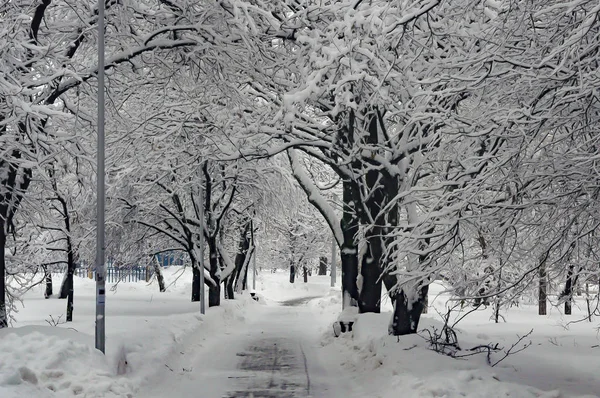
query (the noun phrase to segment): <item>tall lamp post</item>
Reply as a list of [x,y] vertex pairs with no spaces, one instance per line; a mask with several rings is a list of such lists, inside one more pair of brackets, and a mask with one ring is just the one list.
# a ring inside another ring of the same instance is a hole
[[256,290],[256,264],[257,250],[257,246],[255,242],[253,242],[254,247],[254,251],[252,261],[253,261],[252,266],[253,271],[252,272],[253,276],[252,281],[252,291],[255,292]]
[[[332,231],[331,253],[331,270],[330,274],[331,276],[331,282],[330,286],[335,288],[336,278],[336,261],[337,247],[337,243],[335,237],[335,232]],[[333,198],[333,200],[334,204],[337,197],[334,193]]]
[[200,205],[200,216],[199,214],[200,221],[200,231],[199,240],[200,252],[199,256],[200,274],[200,313],[205,315],[205,286],[204,269],[205,271],[204,262],[204,199],[204,190],[202,184],[202,177],[200,177],[199,197]]
[[97,95],[98,99],[97,134],[97,226],[96,259],[96,306],[95,329],[95,348],[105,354],[105,302],[106,298],[105,285],[105,172],[105,159],[104,102],[104,19],[105,9],[104,0],[98,0],[98,90]]

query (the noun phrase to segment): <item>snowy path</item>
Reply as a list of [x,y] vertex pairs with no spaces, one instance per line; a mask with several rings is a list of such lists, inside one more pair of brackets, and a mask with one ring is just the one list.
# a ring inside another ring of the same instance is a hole
[[254,341],[243,351],[236,354],[243,358],[238,366],[240,372],[235,376],[229,376],[235,383],[235,388],[227,393],[226,397],[237,398],[242,397],[287,398],[311,396],[311,382],[306,360],[303,351],[302,345],[289,339],[284,339],[273,336]]
[[243,330],[229,331],[209,345],[190,336],[180,344],[178,354],[170,359],[163,374],[139,392],[137,397],[208,398],[281,398],[312,397],[326,398],[343,396],[349,398],[357,391],[355,386],[341,373],[341,369],[328,358],[323,358],[318,349],[320,336],[311,311],[306,306],[309,297],[281,302],[281,306],[265,306],[260,308],[254,321],[248,323]]

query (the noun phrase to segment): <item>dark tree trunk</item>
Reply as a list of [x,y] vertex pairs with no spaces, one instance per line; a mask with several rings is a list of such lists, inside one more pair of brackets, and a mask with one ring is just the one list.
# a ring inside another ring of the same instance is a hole
[[342,292],[343,308],[352,306],[356,308],[358,301],[358,289],[357,285],[358,273],[358,259],[357,255],[358,251],[355,239],[358,231],[358,219],[355,209],[355,195],[354,190],[357,188],[354,182],[343,180],[343,213],[341,223],[340,222],[343,235],[343,242],[340,249],[341,267],[342,274],[341,276]]
[[380,313],[380,305],[382,288],[382,284],[380,278],[380,263],[382,255],[380,236],[373,236],[367,236],[368,242],[367,253],[363,256],[361,268],[362,284],[359,294],[358,306],[359,308],[359,313]]
[[74,303],[74,283],[73,279],[76,265],[70,241],[70,237],[67,237],[68,247],[67,257],[68,259],[68,265],[67,282],[68,286],[67,303],[67,308],[66,321],[71,322],[73,317]]
[[500,311],[502,303],[503,295],[501,292],[503,287],[502,272],[502,266],[497,271],[497,276],[495,276],[495,288],[497,291],[494,297],[493,307],[494,313],[494,319],[495,323],[499,323],[500,316]]
[[[229,276],[224,278],[222,281],[223,287],[222,285],[224,299],[226,300],[233,299],[233,294],[231,298],[230,296],[227,287],[232,274],[233,276],[235,269],[231,272],[230,272]],[[218,254],[219,266],[222,272],[227,268],[220,250],[218,250]],[[223,243],[223,231],[222,228],[219,232],[219,237],[220,235],[219,241]]]
[[545,256],[540,263],[538,275],[539,279],[538,302],[538,315],[547,315],[547,282],[546,261]]
[[58,298],[61,299],[66,299],[68,296],[69,287],[68,284],[68,267],[67,270],[64,275],[61,285],[59,296]]
[[71,244],[70,237],[71,236],[67,235],[67,270],[62,282],[60,292],[59,299],[67,299],[66,322],[71,322],[72,321],[74,305],[74,282],[73,280],[76,266],[75,259]]
[[0,218],[0,329],[8,326],[8,321],[6,307],[6,287],[5,283],[6,273],[6,264],[5,260],[6,248],[6,237],[5,228]]
[[573,275],[574,267],[573,265],[569,265],[567,274],[567,278],[564,291],[563,292],[563,297],[565,298],[564,311],[565,315],[572,315],[572,308],[573,286],[574,279]]
[[[347,176],[343,176],[342,184],[343,196],[342,194],[343,210],[341,223],[340,221],[343,237],[343,242],[340,247],[342,294],[342,303],[343,309],[352,306],[358,306],[359,293],[357,285],[358,273],[358,250],[356,241],[356,237],[358,230],[360,215],[362,208],[359,186],[357,181]],[[342,128],[338,129],[338,135],[339,145],[348,153],[353,153],[355,142],[355,127],[356,117],[354,111],[350,110],[347,116],[346,123],[340,123]],[[361,164],[360,160],[356,159],[351,162],[350,167],[355,172],[360,172]]]
[[220,305],[221,285],[220,281],[215,285],[209,284],[209,307],[218,306]]
[[200,271],[199,266],[195,258],[192,261],[192,269],[193,273],[192,286],[192,292],[191,301],[196,302],[200,301],[201,289]]
[[[364,236],[367,242],[367,253],[363,256],[360,271],[362,278],[362,285],[359,292],[358,307],[360,313],[371,312],[379,313],[381,309],[381,273],[384,268],[383,259],[383,230],[381,226],[382,217],[381,210],[388,200],[387,191],[382,183],[385,183],[386,176],[378,170],[371,167],[366,171],[365,182],[367,193],[366,206],[369,213],[369,217],[364,217],[363,222],[369,226]],[[369,134],[367,138],[367,143],[375,145],[379,142],[379,129],[375,109],[369,115]]]
[[[393,247],[393,236],[388,235],[394,227],[398,224],[399,210],[398,202],[395,202],[384,215],[386,218],[385,222],[381,223],[385,225],[382,229],[385,243],[383,247]],[[392,303],[394,305],[400,292],[396,285],[398,281],[396,276],[385,273],[382,278],[383,282]],[[387,199],[396,197],[399,192],[399,183],[398,179],[383,173],[382,178],[386,192]]]
[[244,268],[243,272],[244,272],[243,276],[242,287],[242,291],[247,290],[248,290],[248,283],[247,285],[248,279],[248,270],[250,267],[249,260],[247,263],[246,261],[246,265]]
[[242,290],[248,290],[248,273],[251,266],[250,262],[255,263],[256,247],[254,232],[254,223],[252,219],[249,222],[250,239],[248,243],[250,248],[250,242],[252,246],[252,250],[247,251],[247,256],[249,255],[245,261],[244,273],[244,277],[242,286]]
[[[18,163],[22,157],[21,150],[15,149],[7,155],[15,161],[0,160],[0,203],[0,305],[0,328],[8,327],[8,320],[6,308],[6,249],[7,237],[11,227],[13,218],[30,184],[32,177],[32,169],[27,168],[23,169],[19,167]],[[18,127],[18,131],[22,137],[28,136],[28,129],[25,122],[19,122]],[[6,124],[0,122],[0,136],[4,135],[7,129]],[[39,131],[43,131],[46,121],[42,121]],[[4,122],[5,117],[0,114],[0,121]],[[42,10],[46,8],[45,4],[40,6]],[[40,21],[44,14],[41,13]],[[33,30],[37,33],[37,27]],[[21,170],[22,174],[18,173]]]
[[[73,317],[74,301],[74,284],[73,279],[76,266],[75,255],[71,237],[70,224],[70,217],[68,211],[67,201],[59,194],[55,181],[53,186],[56,196],[55,200],[61,203],[63,221],[65,225],[65,231],[67,262],[67,272],[63,281],[59,297],[61,299],[67,298],[66,322],[71,322]],[[52,172],[49,176],[52,177]]]
[[218,251],[217,244],[217,240],[216,236],[207,236],[207,241],[209,249],[209,258],[210,268],[209,272],[212,279],[216,282],[215,285],[209,284],[209,295],[208,299],[209,303],[209,307],[220,306],[221,284],[220,277],[218,276],[219,270]]
[[306,283],[308,282],[308,268],[305,266],[303,266],[303,282]]
[[229,299],[233,299],[234,295],[235,287],[239,278],[242,277],[243,267],[246,261],[246,257],[250,246],[250,240],[248,235],[250,228],[250,223],[251,222],[247,221],[244,226],[240,235],[240,240],[238,246],[238,250],[235,259],[235,270],[227,279],[226,287],[227,291],[227,295]]
[[[222,234],[221,226],[221,222],[227,210],[232,203],[237,188],[234,184],[228,197],[223,196],[227,188],[225,176],[225,167],[221,164],[222,190],[222,196],[216,195],[217,201],[213,203],[213,193],[214,182],[209,171],[209,161],[204,161],[202,167],[204,178],[204,205],[198,206],[196,201],[192,200],[194,207],[195,214],[198,219],[205,218],[206,232],[200,231],[206,238],[207,243],[209,250],[209,265],[208,270],[213,283],[209,283],[209,293],[208,295],[209,307],[220,305],[221,295],[221,282],[218,245],[219,236]],[[215,208],[220,208],[219,212],[215,212]],[[225,202],[221,202],[222,198]]]
[[[489,287],[490,283],[488,279],[494,274],[494,269],[488,265],[484,270],[486,279],[483,281],[483,285],[478,291],[478,296],[474,300],[474,306],[479,306],[482,304],[487,307],[490,304],[489,299]],[[487,262],[489,258],[488,247],[485,239],[483,235],[481,230],[479,230],[478,233],[479,234],[478,239],[482,253],[482,259]]]
[[327,270],[328,262],[327,257],[321,256],[319,262],[320,260],[319,264],[318,275],[327,275]]
[[43,266],[45,283],[45,288],[44,297],[47,299],[52,296],[53,292],[53,286],[52,275],[49,271],[47,266]]
[[[233,278],[233,275],[235,275],[235,267],[234,270],[231,272],[229,276],[223,279],[222,284],[223,282],[224,299],[228,300],[233,299],[234,299],[234,293],[233,291],[229,291],[228,287],[230,283],[230,282]],[[219,258],[221,270],[223,270],[227,267],[224,264],[223,258],[219,252]]]
[[290,265],[290,283],[294,283],[295,281],[295,267],[294,265]]
[[425,305],[425,296],[427,298],[429,286],[425,285],[419,289],[417,298],[414,302],[409,303],[404,291],[402,291],[398,294],[394,304],[394,309],[392,322],[389,328],[389,333],[395,336],[407,335],[417,333],[419,321]]
[[225,290],[224,295],[225,293],[225,299],[232,300],[235,298],[234,285],[234,279],[231,275],[224,280]]
[[[391,300],[394,308],[391,322],[388,329],[389,334],[397,336],[416,333],[421,315],[427,313],[429,285],[424,282],[413,296],[416,297],[416,301],[412,303],[408,302],[405,292],[396,288],[397,278],[393,275],[385,274],[383,280]],[[425,263],[428,259],[428,255],[422,255],[418,257],[420,263]],[[429,239],[425,239],[422,246],[425,247],[429,244]],[[433,233],[433,227],[431,227],[428,233]]]
[[156,276],[159,287],[159,291],[161,292],[165,292],[166,288],[163,274],[161,265],[158,260],[158,259],[154,258],[155,261],[153,261],[154,272]]

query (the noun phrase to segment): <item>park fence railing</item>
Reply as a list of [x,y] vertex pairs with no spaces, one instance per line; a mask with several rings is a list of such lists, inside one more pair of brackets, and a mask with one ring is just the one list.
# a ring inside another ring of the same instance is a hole
[[[123,283],[132,282],[149,282],[154,275],[154,271],[153,267],[147,266],[148,267],[140,266],[135,266],[131,267],[106,267],[106,283],[115,283],[119,282]],[[75,272],[75,276],[84,278],[95,279],[95,269],[76,268]],[[66,270],[63,270],[64,273]]]

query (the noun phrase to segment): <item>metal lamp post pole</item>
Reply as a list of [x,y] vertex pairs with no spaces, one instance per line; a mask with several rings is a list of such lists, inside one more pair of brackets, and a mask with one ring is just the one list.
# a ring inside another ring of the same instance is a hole
[[105,287],[105,239],[105,142],[104,119],[104,24],[104,0],[98,0],[98,90],[97,94],[98,100],[97,135],[97,225],[96,262],[96,307],[95,330],[95,348],[105,353],[105,300],[106,296]]
[[[330,271],[331,278],[331,282],[330,286],[335,288],[336,278],[336,261],[337,243],[335,237],[335,233],[332,232],[331,254],[331,273]],[[334,203],[337,198],[335,194],[333,195],[333,199]]]
[[200,180],[199,196],[200,204],[200,216],[199,214],[200,222],[200,234],[199,239],[200,253],[199,257],[200,273],[200,310],[201,314],[205,314],[205,296],[204,259],[204,193],[202,185],[202,177]]
[[255,293],[256,290],[256,259],[258,251],[258,250],[257,246],[255,242],[253,242],[254,246],[253,263],[253,267],[252,265],[253,271],[252,288]]

